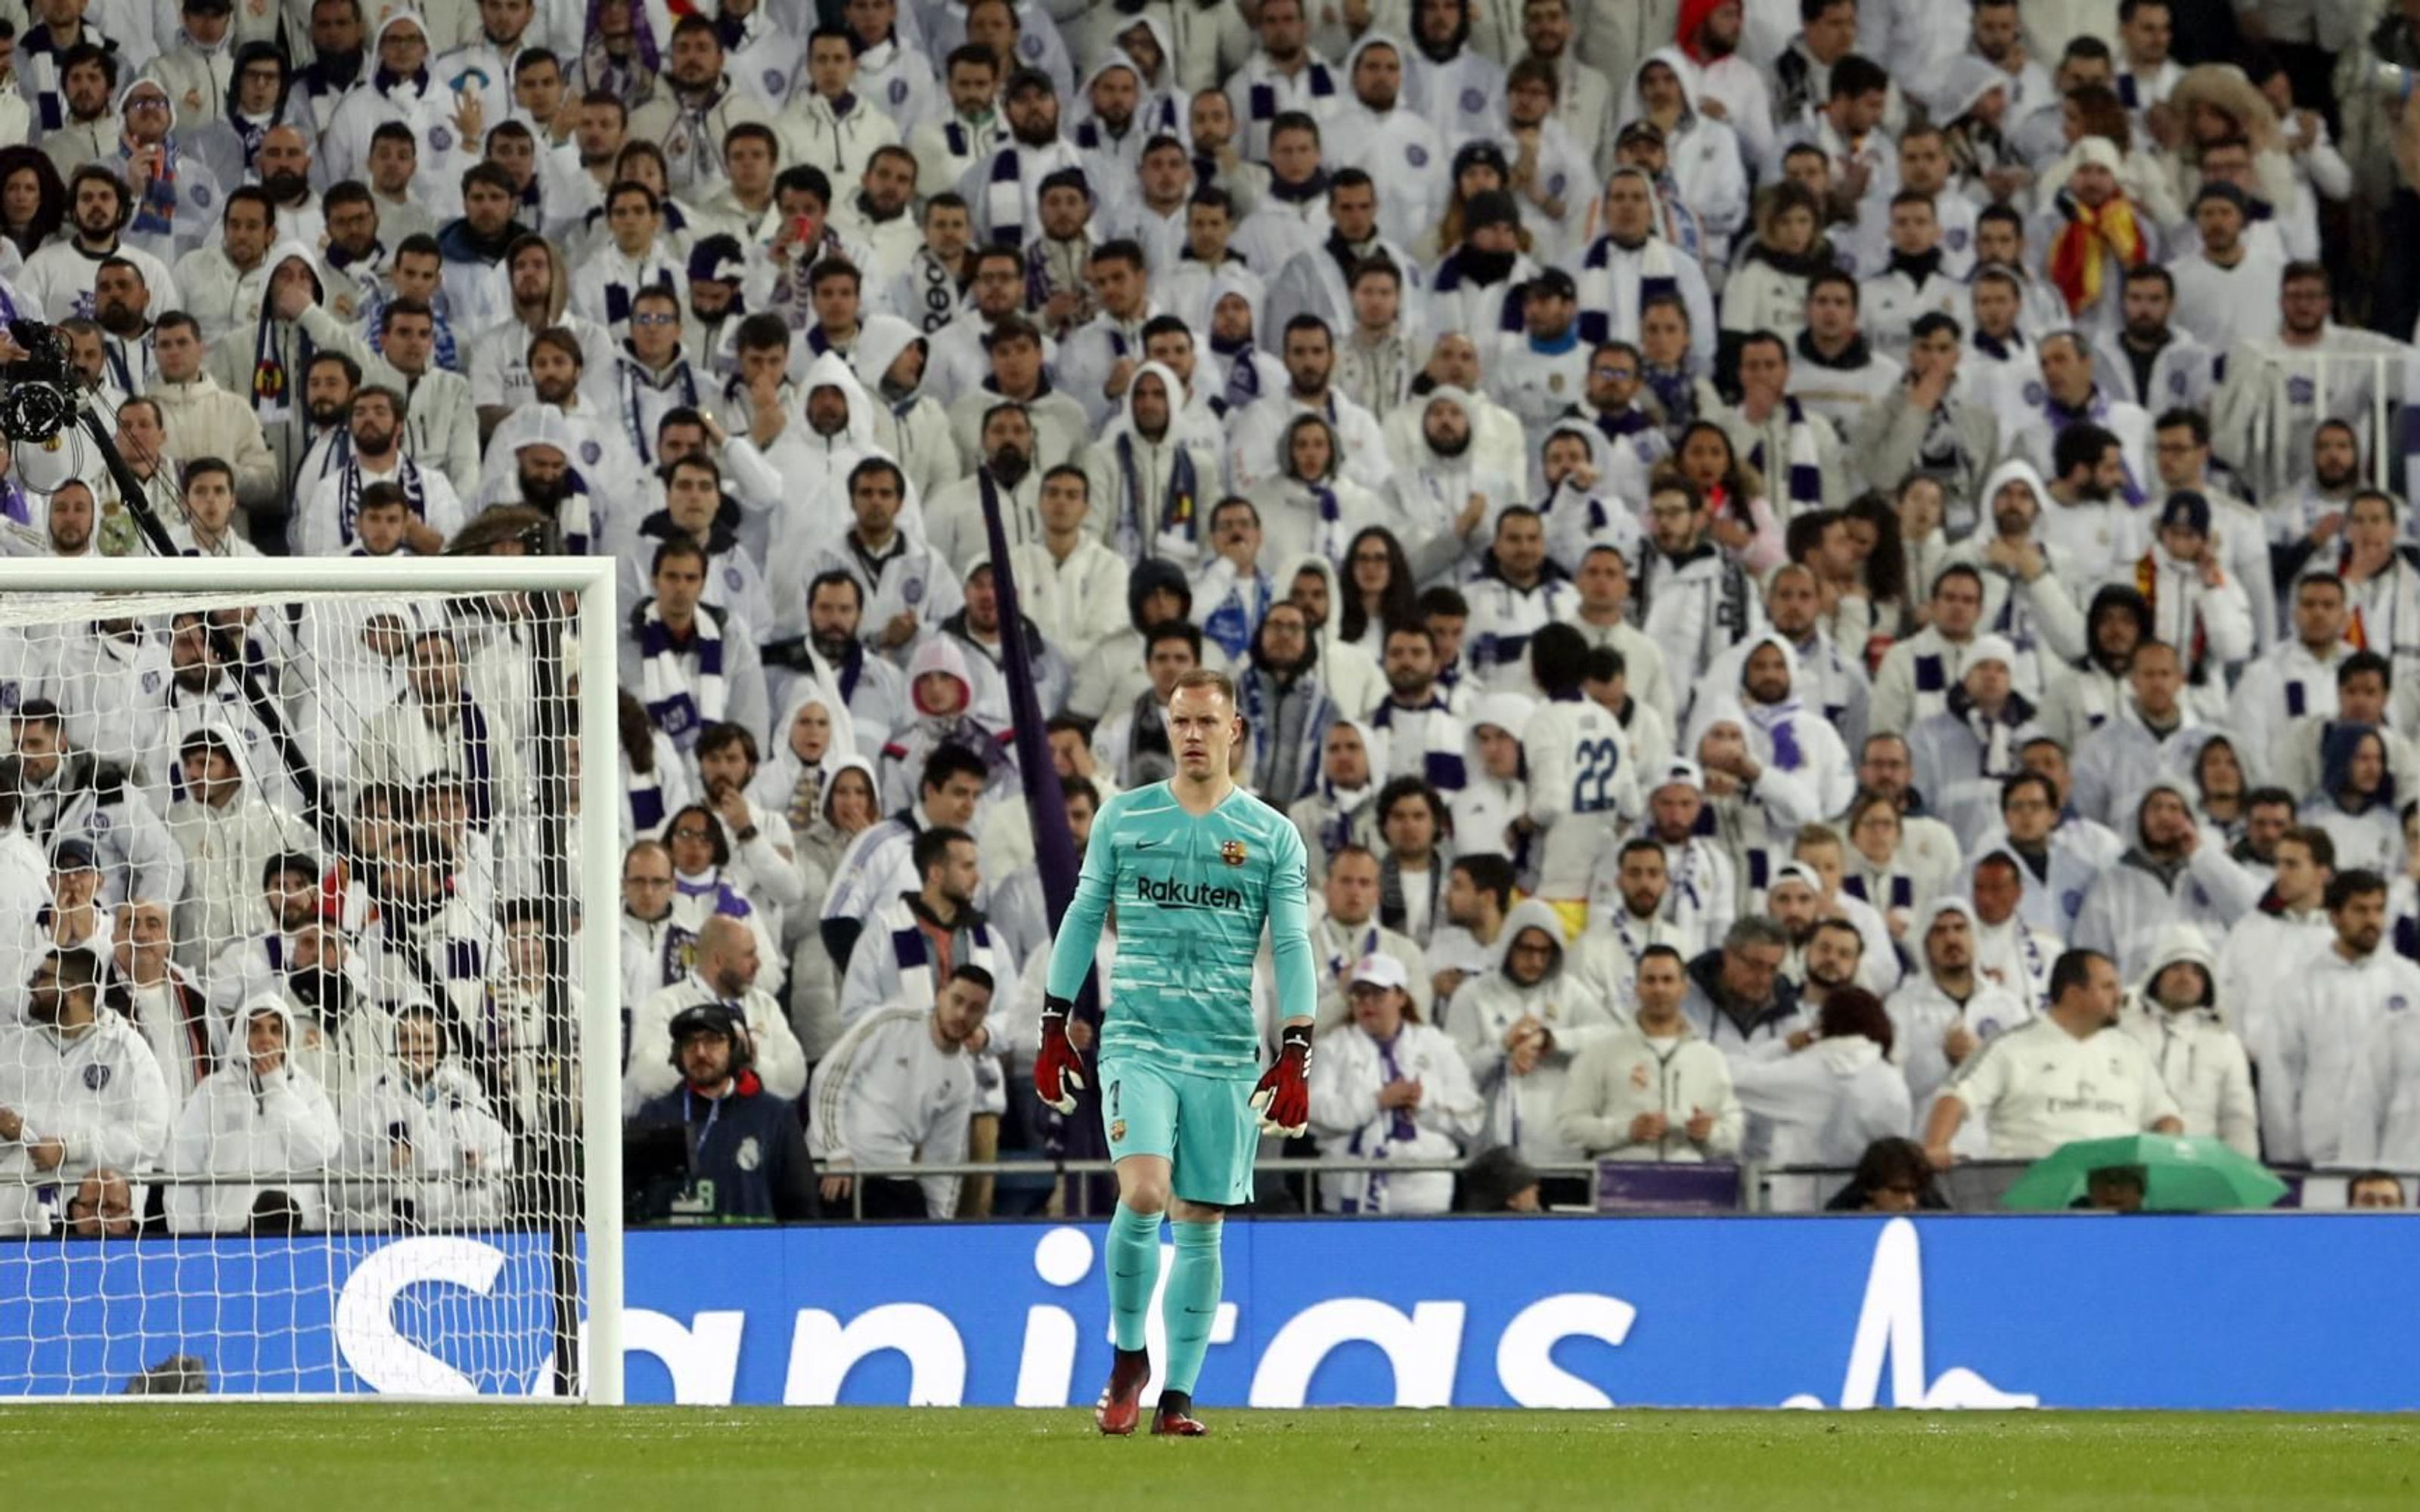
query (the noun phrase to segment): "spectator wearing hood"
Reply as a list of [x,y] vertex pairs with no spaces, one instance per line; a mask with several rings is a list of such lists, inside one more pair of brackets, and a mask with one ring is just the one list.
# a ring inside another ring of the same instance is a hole
[[1456,992],[1450,1031],[1488,1107],[1484,1138],[1512,1147],[1534,1165],[1573,1164],[1582,1155],[1558,1129],[1557,1112],[1574,1060],[1616,1032],[1618,1024],[1592,985],[1566,969],[1567,936],[1558,913],[1541,899],[1516,903],[1505,919],[1488,973],[1466,982]]
[[[775,536],[773,594],[777,603],[791,602],[789,582],[813,580],[836,570],[857,580],[862,595],[859,634],[869,648],[903,663],[916,643],[963,605],[959,575],[937,548],[915,539],[904,526],[901,512],[908,502],[901,469],[877,455],[857,462],[846,476],[853,522],[839,539],[809,552],[800,566],[786,573],[782,564],[797,547]],[[801,520],[799,530],[814,529],[813,521]]]
[[[2379,1024],[2406,1016],[2420,998],[2420,968],[2399,955],[2386,939],[2386,883],[2377,872],[2347,869],[2335,873],[2324,895],[2334,939],[2302,955],[2292,993],[2280,997],[2255,1044],[2261,1056],[2258,1098],[2264,1148],[2271,1165],[2336,1165],[2350,1160],[2344,1119],[2364,1096],[2352,1090],[2358,1082],[2385,1071],[2375,1057],[2394,1032],[2374,1038]],[[2380,1113],[2373,1090],[2367,1105],[2373,1119]]]
[[[959,610],[943,620],[939,627],[942,637],[954,642],[965,656],[975,687],[974,710],[992,723],[1006,723],[1010,706],[1006,680],[1006,645],[1011,629],[1002,619],[997,577],[989,554],[982,554],[970,565],[964,584],[964,602]],[[1015,633],[1022,636],[1031,658],[1031,671],[1040,709],[1062,707],[1073,672],[1059,646],[1047,640],[1032,616],[1021,612]],[[1055,471],[1055,485],[1071,492],[1080,475],[1069,468]]]
[[[1838,732],[1845,749],[1862,749],[1870,719],[1870,689],[1860,649],[1843,652],[1822,621],[1822,585],[1810,567],[1796,562],[1776,568],[1767,580],[1765,603],[1771,632],[1788,642],[1797,659],[1798,683]],[[1704,685],[1714,688],[1735,685],[1746,656],[1759,641],[1749,640],[1722,652],[1705,671]]]
[[1146,557],[1135,565],[1128,579],[1125,599],[1129,624],[1101,640],[1078,663],[1064,712],[1094,721],[1132,706],[1138,695],[1148,693],[1153,681],[1145,666],[1146,632],[1163,623],[1187,624],[1192,610],[1193,593],[1183,570],[1175,563],[1155,557]]
[[339,1153],[341,1131],[326,1093],[312,1074],[289,1062],[299,1046],[291,1011],[280,996],[261,996],[247,1001],[236,1016],[223,1067],[198,1085],[178,1119],[163,1163],[169,1172],[260,1179],[257,1182],[171,1187],[165,1199],[171,1228],[179,1233],[281,1235],[321,1226],[321,1188],[311,1173],[326,1167]]
[[2397,817],[2397,782],[2385,733],[2377,727],[2348,720],[2330,722],[2323,736],[2321,772],[2318,786],[2301,809],[2300,823],[2323,830],[2331,837],[2337,863],[2346,870],[2360,869],[2394,876],[2404,871],[2403,830]]
[[1570,267],[1580,300],[1580,338],[1592,344],[1611,339],[1636,341],[1643,304],[1657,295],[1678,295],[1688,314],[1693,367],[1712,364],[1717,342],[1713,301],[1698,260],[1656,234],[1657,192],[1652,177],[1641,169],[1617,168],[1605,189],[1601,217],[1606,232],[1587,247]]
[[2259,901],[2258,882],[2217,844],[2205,842],[2182,786],[2164,778],[2152,780],[2133,807],[2134,818],[2129,845],[2115,866],[2099,875],[2086,892],[2071,936],[2077,946],[2110,956],[2126,974],[2139,976],[2149,964],[2162,928],[2175,922],[2194,923],[2209,933],[2223,933]]
[[1317,886],[1325,883],[1329,859],[1350,847],[1374,850],[1379,842],[1379,812],[1375,800],[1385,779],[1377,769],[1388,748],[1372,727],[1357,719],[1341,717],[1329,725],[1323,738],[1320,776],[1311,792],[1290,806],[1287,815],[1303,837],[1310,882]]
[[849,362],[872,409],[874,444],[900,462],[916,492],[929,499],[963,476],[967,468],[950,428],[947,409],[923,385],[930,356],[928,340],[906,321],[888,314],[866,315]]
[[310,849],[311,832],[298,817],[262,795],[246,768],[241,741],[226,729],[206,724],[185,734],[178,749],[177,799],[167,810],[167,829],[185,857],[187,892],[177,901],[177,938],[194,942],[223,941],[256,933],[261,922],[256,884],[262,866],[274,855]]
[[1785,639],[1767,630],[1751,642],[1735,690],[1710,690],[1694,704],[1682,750],[1703,765],[1712,779],[1708,791],[1727,802],[1737,817],[1747,891],[1757,893],[1801,826],[1845,810],[1854,792],[1854,772],[1838,733],[1799,693],[1796,656]]
[[[1370,187],[1384,180],[1387,190],[1376,197],[1377,224],[1389,251],[1410,247],[1437,218],[1446,181],[1442,170],[1455,147],[1439,116],[1423,112],[1406,96],[1409,49],[1393,37],[1375,29],[1364,33],[1344,56],[1343,66],[1354,98],[1342,105],[1323,130],[1323,160],[1333,168],[1358,170]],[[1337,307],[1328,312],[1332,325],[1350,307]],[[1366,240],[1366,233],[1342,237],[1345,241]]]
[[1949,689],[1941,711],[1918,721],[1907,736],[1917,790],[1927,795],[1932,809],[1968,842],[1991,825],[2005,779],[2020,771],[2024,742],[2037,733],[2034,706],[2011,686],[2017,653],[1998,635],[1981,635],[1965,647],[1961,676]]
[[123,231],[129,244],[170,264],[208,241],[223,205],[223,192],[215,173],[175,131],[179,116],[168,88],[156,79],[143,78],[128,85],[116,101],[121,129],[116,153],[108,162],[131,190],[133,208]]
[[1525,329],[1525,291],[1542,270],[1526,254],[1517,207],[1510,193],[1490,189],[1474,195],[1464,208],[1464,239],[1445,255],[1429,276],[1424,330],[1433,334],[1462,332],[1492,347]]
[[914,799],[912,785],[923,772],[933,753],[945,746],[972,750],[984,758],[989,770],[986,786],[996,790],[1015,780],[1016,766],[1012,731],[985,722],[976,703],[976,688],[960,648],[952,637],[936,635],[921,642],[908,665],[908,681],[915,719],[894,732],[880,755],[881,795],[885,810],[906,809]]
[[1155,557],[1184,564],[1201,563],[1208,555],[1204,532],[1223,484],[1222,435],[1192,411],[1187,387],[1165,363],[1146,362],[1135,370],[1117,401],[1117,412],[1081,455],[1091,505],[1087,539],[1107,545],[1126,562]]
[[1258,625],[1248,666],[1239,677],[1238,700],[1249,744],[1246,785],[1274,806],[1287,807],[1314,789],[1325,732],[1342,711],[1326,684],[1319,642],[1305,607],[1287,599],[1272,606]]
[[2130,586],[2112,583],[2095,590],[2085,618],[2085,653],[2047,685],[2038,723],[2065,750],[2075,751],[2124,704],[2134,652],[2152,637],[2149,607],[2139,592]]
[[[2039,885],[2028,889],[2029,872],[2013,852],[2003,846],[1979,855],[1964,879],[1975,906],[1976,969],[1984,979],[2017,995],[2029,1007],[2046,1001],[2050,970],[2065,945],[2058,935],[2025,917],[2024,907],[2029,894],[2042,891]],[[2040,910],[2046,916],[2056,914],[2054,905]]]
[[1094,723],[1089,746],[1095,762],[1113,776],[1117,788],[1129,789],[1166,779],[1174,774],[1173,755],[1169,741],[1166,711],[1177,679],[1201,665],[1204,645],[1200,629],[1184,620],[1159,620],[1140,634],[1145,648],[1138,661],[1143,674],[1140,691],[1112,706]]
[[455,189],[465,165],[475,162],[484,113],[475,113],[433,79],[428,65],[431,48],[427,27],[417,12],[406,9],[391,13],[378,27],[372,50],[376,62],[366,78],[344,95],[330,116],[321,139],[321,165],[331,182],[346,179],[367,180],[373,133],[382,125],[397,122],[411,133],[418,153],[413,195],[441,219],[459,202]]
[[[1936,1096],[1983,1043],[2032,1019],[2035,1006],[2021,991],[1991,981],[1977,970],[1977,920],[1972,905],[1961,898],[1937,899],[1913,945],[1923,969],[1910,975],[1887,1002],[1897,1047],[1894,1058],[1903,1075],[1916,1120],[1904,1127],[1920,1135]],[[1974,1130],[1960,1147],[1961,1154],[1980,1155],[1984,1143]]]
[[473,1073],[448,1052],[443,1025],[434,1006],[416,1002],[398,1011],[390,1022],[391,1050],[383,1071],[349,1100],[341,1117],[343,1168],[350,1173],[380,1173],[340,1184],[338,1199],[351,1221],[374,1230],[499,1223],[505,1216],[505,1180],[513,1173],[513,1144]]
[[2215,966],[2206,935],[2190,924],[2178,924],[2162,933],[2149,967],[2122,1010],[2119,1026],[2142,1043],[2178,1105],[2185,1135],[2218,1138],[2247,1158],[2259,1158],[2258,1119],[2250,1067],[2243,1043],[2228,1027],[2217,1002]]
[[1447,797],[1460,855],[1497,854],[1516,864],[1530,858],[1529,872],[1535,872],[1526,818],[1528,811],[1528,763],[1522,737],[1538,706],[1535,701],[1520,693],[1484,693],[1475,701],[1465,725],[1465,784]]
[[1992,1159],[2036,1160],[2070,1142],[2146,1133],[2182,1134],[2178,1107],[2139,1041],[2115,1028],[2119,1019],[2119,980],[2111,961],[2095,950],[2080,949],[2068,950],[2054,966],[2051,1001],[2044,1014],[1986,1043],[1965,1060],[1927,1116],[1923,1141],[1935,1166],[1947,1169],[1957,1157],[1955,1136],[1970,1118],[1982,1123]]
[[[1311,1105],[1313,1130],[1327,1152],[1360,1158],[1452,1162],[1480,1132],[1484,1107],[1455,1041],[1424,1020],[1408,989],[1412,980],[1399,958],[1373,952],[1353,966],[1347,987],[1349,1020],[1327,1030],[1312,1071]],[[1448,1211],[1453,1180],[1450,1172],[1393,1174],[1380,1171],[1322,1179],[1320,1196],[1322,1211],[1341,1212],[1434,1213]]]
[[2270,765],[2277,784],[2299,799],[2323,796],[2324,759],[2329,733],[2341,724],[2366,725],[2376,730],[2387,745],[2389,772],[2420,772],[2420,756],[2416,756],[2412,743],[2397,728],[2397,706],[2392,693],[2393,663],[2374,650],[2362,650],[2346,656],[2335,668],[2335,705],[2333,711],[2315,710],[2273,731],[2268,754]]
[[1695,212],[1705,234],[1704,257],[1716,267],[1728,263],[1730,239],[1748,223],[1750,169],[1741,140],[1725,113],[1708,116],[1698,103],[1705,81],[1685,48],[1667,45],[1646,55],[1628,78],[1618,119],[1626,123],[1643,121],[1654,126],[1663,136],[1668,169],[1683,199]]
[[1746,916],[1730,924],[1719,944],[1689,962],[1683,1012],[1694,1032],[1732,1060],[1774,1058],[1790,1052],[1792,1040],[1809,1028],[1795,988],[1780,972],[1791,947],[1783,928],[1761,916]]
[[125,1017],[101,1011],[101,962],[86,949],[54,949],[35,958],[23,1021],[0,1028],[0,1235],[46,1237],[56,1218],[51,1205],[59,1187],[103,1168],[135,1169],[152,1163],[167,1142],[173,1107],[161,1069],[142,1031]]

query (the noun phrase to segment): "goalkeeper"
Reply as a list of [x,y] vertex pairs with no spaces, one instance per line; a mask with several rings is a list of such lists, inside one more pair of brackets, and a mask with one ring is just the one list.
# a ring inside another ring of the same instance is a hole
[[[1054,942],[1034,1080],[1039,1098],[1063,1113],[1074,1111],[1083,1064],[1067,1036],[1069,1006],[1094,959],[1106,915],[1114,903],[1118,931],[1099,1041],[1101,1105],[1120,1192],[1106,1247],[1116,1359],[1094,1416],[1102,1433],[1131,1434],[1149,1371],[1145,1319],[1158,1276],[1162,1213],[1171,1222],[1174,1256],[1161,1309],[1170,1357],[1151,1431],[1187,1437],[1206,1433],[1190,1404],[1220,1299],[1222,1212],[1249,1201],[1257,1140],[1264,1131],[1300,1134],[1308,1121],[1308,1073],[1316,990],[1306,913],[1306,857],[1297,831],[1284,815],[1234,786],[1229,759],[1241,732],[1233,686],[1224,673],[1200,669],[1178,679],[1165,712],[1177,775],[1109,799],[1093,825],[1080,880]],[[1264,925],[1270,937],[1281,1021],[1279,1058],[1255,1083],[1261,1041],[1251,993],[1253,964]]]

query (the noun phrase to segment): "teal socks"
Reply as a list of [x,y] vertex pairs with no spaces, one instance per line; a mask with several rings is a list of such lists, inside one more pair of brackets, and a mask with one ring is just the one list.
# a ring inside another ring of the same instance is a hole
[[1164,1379],[1165,1390],[1190,1396],[1207,1351],[1222,1289],[1221,1221],[1204,1223],[1171,1222],[1175,1250],[1161,1309],[1169,1353]]
[[[1146,1348],[1146,1319],[1160,1267],[1159,1242],[1160,1215],[1138,1213],[1121,1202],[1116,1207],[1109,1227],[1106,1248],[1115,1348],[1124,1351],[1140,1351]],[[1215,1247],[1212,1254],[1214,1298],[1217,1290]],[[1182,1276],[1184,1251],[1179,1248],[1177,1275]],[[1180,1235],[1190,1225],[1178,1225]]]

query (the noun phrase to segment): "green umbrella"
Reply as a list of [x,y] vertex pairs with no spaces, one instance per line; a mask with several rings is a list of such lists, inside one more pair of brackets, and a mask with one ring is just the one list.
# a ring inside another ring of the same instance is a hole
[[2146,1211],[2195,1211],[2269,1209],[2288,1194],[2288,1186],[2256,1161],[2236,1151],[2217,1138],[2148,1134],[2068,1143],[2035,1164],[2003,1196],[2003,1206],[2013,1210],[2064,1211],[2086,1196],[2090,1174],[2112,1167],[2133,1168],[2146,1180]]

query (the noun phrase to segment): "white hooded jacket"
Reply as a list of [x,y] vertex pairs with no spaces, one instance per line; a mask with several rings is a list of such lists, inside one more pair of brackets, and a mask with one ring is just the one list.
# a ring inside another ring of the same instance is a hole
[[[2186,1135],[2216,1137],[2248,1158],[2259,1158],[2258,1119],[2249,1063],[2242,1041],[2226,1026],[2216,1005],[2217,970],[2205,934],[2193,925],[2180,923],[2163,931],[2149,965],[2126,1005],[2118,1026],[2143,1044],[2178,1105]],[[2155,1000],[2151,990],[2162,973],[2172,965],[2189,964],[2201,969],[2207,987],[2196,1005],[2172,1011]]]
[[[301,1211],[302,1227],[318,1227],[322,1217],[320,1187],[317,1180],[283,1180],[291,1173],[313,1173],[328,1165],[338,1154],[341,1131],[321,1085],[293,1062],[301,1048],[290,1010],[281,996],[261,996],[245,1003],[233,1025],[227,1064],[197,1086],[179,1118],[165,1165],[174,1173],[273,1178],[269,1183],[172,1187],[166,1198],[171,1229],[179,1233],[241,1233],[263,1192],[283,1192]],[[280,1066],[265,1075],[256,1073],[243,1045],[253,1019],[271,1014],[285,1024],[287,1050]]]
[[[1450,1028],[1480,1094],[1488,1101],[1485,1140],[1512,1146],[1531,1165],[1571,1164],[1583,1153],[1564,1137],[1557,1122],[1558,1106],[1574,1059],[1619,1032],[1619,1024],[1596,993],[1566,970],[1566,936],[1559,916],[1544,902],[1532,898],[1514,905],[1491,954],[1494,969],[1466,983],[1455,995]],[[1524,988],[1503,970],[1510,944],[1529,927],[1543,930],[1556,948],[1541,980]],[[1526,1016],[1541,1022],[1554,1041],[1527,1076],[1514,1073],[1503,1042],[1509,1030]]]

